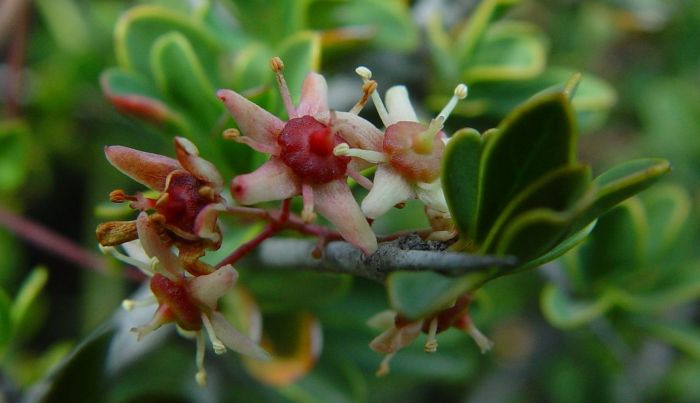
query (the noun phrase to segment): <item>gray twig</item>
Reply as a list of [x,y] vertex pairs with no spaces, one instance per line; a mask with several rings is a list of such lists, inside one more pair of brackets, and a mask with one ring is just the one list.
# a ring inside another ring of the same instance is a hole
[[339,241],[330,242],[325,248],[321,258],[313,258],[312,253],[317,246],[314,241],[301,239],[288,239],[275,238],[267,240],[260,245],[256,254],[250,256],[247,262],[271,269],[305,269],[324,272],[348,274],[362,277],[383,283],[388,274],[395,271],[431,271],[450,276],[457,276],[474,272],[497,266],[513,266],[517,263],[515,258],[464,254],[444,251],[446,244],[434,241],[423,241],[416,235],[409,235],[390,242],[381,243],[378,250],[370,256],[366,256],[356,248],[348,243]]

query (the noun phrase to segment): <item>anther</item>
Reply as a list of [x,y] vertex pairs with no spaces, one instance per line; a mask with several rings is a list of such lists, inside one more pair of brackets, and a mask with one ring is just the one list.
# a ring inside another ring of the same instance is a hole
[[[387,127],[392,123],[389,119],[388,112],[381,98],[376,90],[376,85],[375,90],[371,92],[371,97],[379,115],[385,127]],[[372,72],[368,68],[363,66],[358,66],[355,71],[362,79],[365,84],[369,83],[372,76]]]
[[447,119],[455,107],[458,101],[466,98],[468,92],[468,88],[464,83],[460,83],[455,89],[452,97],[441,111],[438,116],[443,118],[443,123]]
[[201,317],[203,323],[206,329],[215,354],[220,355],[226,353],[226,347],[216,335],[213,327],[209,318],[204,314],[202,314]]
[[428,335],[428,339],[424,346],[424,351],[428,353],[433,353],[437,351],[438,344],[437,341],[436,336],[438,324],[438,318],[433,318],[430,323]]
[[290,119],[296,118],[297,116],[296,110],[292,102],[291,96],[285,79],[282,73],[284,68],[284,64],[279,57],[275,56],[270,61],[270,66],[275,75],[275,76],[283,102],[289,118]]
[[122,189],[117,189],[111,192],[110,191],[109,197],[110,201],[114,203],[122,203],[126,201],[135,201],[137,200],[136,196],[127,195]]
[[238,129],[232,128],[227,128],[222,134],[223,138],[226,140],[234,140],[240,137],[241,135],[240,131]]
[[207,375],[204,366],[205,345],[204,338],[201,329],[196,336],[196,365],[198,370],[195,376],[195,380],[199,386],[206,386],[207,382]]
[[375,91],[377,87],[377,83],[373,80],[369,80],[363,84],[362,89],[363,93],[360,99],[353,107],[349,112],[354,114],[358,114],[366,104],[370,97]]

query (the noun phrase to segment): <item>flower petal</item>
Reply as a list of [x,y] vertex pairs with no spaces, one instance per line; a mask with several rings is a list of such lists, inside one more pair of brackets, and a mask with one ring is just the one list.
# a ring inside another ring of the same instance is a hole
[[326,184],[313,186],[315,205],[315,209],[328,220],[333,223],[345,240],[359,248],[367,255],[372,254],[377,248],[377,240],[375,235],[354,198],[345,180],[335,180]]
[[445,213],[449,216],[449,210],[447,206],[440,178],[430,183],[420,182],[416,182],[415,191],[418,198],[427,206],[440,212]]
[[296,109],[297,117],[301,117],[308,115],[316,117],[321,116],[325,117],[329,114],[329,109],[327,96],[328,90],[327,84],[325,78],[320,74],[311,71],[306,77],[302,86],[300,102]]
[[422,321],[419,320],[400,327],[393,326],[382,333],[370,342],[370,348],[374,351],[384,354],[391,354],[403,348],[415,340],[420,334],[422,325]]
[[221,240],[221,234],[217,222],[219,212],[225,210],[225,205],[218,203],[213,203],[207,205],[200,211],[195,219],[194,226],[194,233],[200,238],[206,239],[210,241],[214,244],[218,244]]
[[384,138],[382,131],[368,121],[357,115],[347,112],[335,111],[335,118],[332,123],[333,127],[346,142],[352,147],[381,152]]
[[377,169],[373,181],[373,187],[362,202],[362,211],[368,218],[376,218],[384,214],[397,204],[403,202],[416,196],[410,185],[394,168],[386,164],[380,164]]
[[385,96],[385,102],[389,115],[389,119],[392,124],[401,121],[405,121],[418,122],[416,114],[410,101],[408,92],[405,86],[401,85],[395,86],[388,89]]
[[238,278],[238,272],[230,265],[226,265],[209,274],[198,276],[189,281],[189,289],[191,296],[199,302],[214,310],[217,308],[217,303],[220,298],[234,286]]
[[221,313],[217,311],[213,311],[210,318],[216,337],[227,347],[232,350],[259,360],[269,360],[270,356],[267,352],[249,338],[232,327]]
[[267,162],[256,170],[248,174],[236,176],[232,181],[231,186],[231,192],[236,201],[241,204],[248,205],[266,201],[281,200],[291,197],[300,193],[301,189],[299,180],[293,172],[278,158],[273,157]]
[[177,258],[170,248],[163,243],[153,223],[145,212],[141,212],[137,219],[137,229],[140,240],[144,250],[149,257],[157,257],[159,265],[172,275],[178,275],[184,271],[181,267]]
[[218,193],[223,189],[223,180],[220,174],[213,164],[205,160],[199,156],[199,151],[193,143],[184,137],[175,137],[174,142],[176,153],[178,160],[184,169],[188,171],[198,179],[208,184]]
[[174,159],[157,154],[145,152],[122,146],[107,146],[103,149],[109,162],[120,171],[134,180],[152,189],[159,191],[164,191],[166,179],[170,172],[181,168],[180,164]]
[[217,96],[224,102],[226,107],[234,118],[238,126],[243,134],[252,138],[257,141],[267,144],[276,144],[276,138],[284,126],[282,121],[264,109],[234,91],[224,89],[217,91]]

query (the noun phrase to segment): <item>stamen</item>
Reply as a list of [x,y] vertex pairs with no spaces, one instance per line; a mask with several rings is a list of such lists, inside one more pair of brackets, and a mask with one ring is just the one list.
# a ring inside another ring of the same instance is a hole
[[466,333],[470,335],[479,347],[482,354],[487,352],[493,347],[494,343],[481,332],[473,323],[469,318],[467,324],[467,325],[464,329]]
[[109,198],[112,203],[122,203],[126,201],[135,201],[137,200],[136,196],[131,195],[127,195],[124,190],[120,189],[116,189],[109,193]]
[[437,351],[438,343],[436,337],[437,329],[438,325],[438,321],[437,317],[431,320],[428,335],[428,339],[424,346],[424,351],[428,353],[433,353]]
[[461,83],[455,88],[454,93],[452,97],[445,107],[441,111],[438,116],[443,118],[443,124],[451,113],[459,100],[465,99],[468,93],[468,88],[465,84]]
[[137,333],[137,341],[141,341],[143,337],[158,329],[163,325],[168,322],[168,318],[166,317],[166,313],[167,309],[162,309],[166,306],[161,306],[156,312],[151,322],[144,326],[139,327],[130,329],[131,331]]
[[[391,124],[389,117],[388,112],[375,87],[375,91],[372,92],[371,97],[379,115],[386,128]],[[358,66],[355,71],[362,79],[365,84],[369,82],[372,76],[372,72],[368,68],[363,66]]]
[[314,198],[313,189],[310,184],[303,183],[302,187],[303,209],[301,215],[302,220],[306,223],[310,223],[315,221],[316,215],[314,212]]
[[157,303],[156,298],[152,295],[151,295],[143,299],[139,300],[126,299],[122,301],[122,308],[127,311],[131,311],[136,308],[141,308],[153,305]]
[[290,119],[296,118],[297,116],[296,110],[292,102],[291,95],[287,86],[286,81],[282,73],[284,67],[284,63],[279,57],[275,56],[270,61],[270,66],[274,73],[276,78],[281,96],[286,110],[289,118]]
[[372,190],[373,183],[367,178],[360,173],[356,171],[353,169],[348,168],[347,171],[348,175],[358,183],[359,185],[368,190]]
[[395,353],[391,353],[386,355],[385,356],[381,362],[378,369],[374,374],[378,377],[382,377],[388,375],[390,371],[390,367],[389,364],[392,358],[394,357]]
[[157,259],[155,257],[151,258],[148,262],[144,262],[137,260],[118,251],[115,247],[109,246],[104,246],[97,244],[103,254],[109,254],[118,260],[131,266],[135,267],[141,271],[149,277],[153,276],[155,272],[154,268],[157,263]]
[[377,87],[377,83],[373,80],[369,80],[363,84],[362,89],[363,93],[360,99],[353,107],[349,112],[357,115],[363,108],[371,96],[375,91]]
[[341,143],[336,146],[333,151],[334,155],[339,156],[347,156],[359,158],[371,163],[384,163],[389,161],[389,158],[383,153],[371,150],[367,150],[356,148],[352,148],[346,143]]
[[197,372],[195,376],[195,380],[199,386],[206,386],[207,382],[207,375],[204,366],[205,344],[204,337],[201,330],[196,334],[196,360]]
[[227,351],[225,345],[218,338],[215,333],[212,325],[210,320],[206,314],[202,314],[201,318],[209,337],[210,341],[211,342],[215,353],[218,355],[224,354]]
[[250,137],[241,135],[241,133],[236,129],[231,128],[224,131],[223,135],[224,139],[237,142],[248,146],[253,149],[262,153],[273,155],[279,155],[280,152],[279,147],[275,144],[273,145],[260,142]]

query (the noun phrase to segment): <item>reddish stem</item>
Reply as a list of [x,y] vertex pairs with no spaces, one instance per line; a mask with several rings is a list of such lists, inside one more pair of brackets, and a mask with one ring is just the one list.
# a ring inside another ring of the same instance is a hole
[[26,4],[21,4],[17,14],[17,18],[15,31],[11,43],[8,57],[9,67],[7,77],[7,114],[11,117],[19,116],[23,83],[23,74],[29,17],[29,9]]

